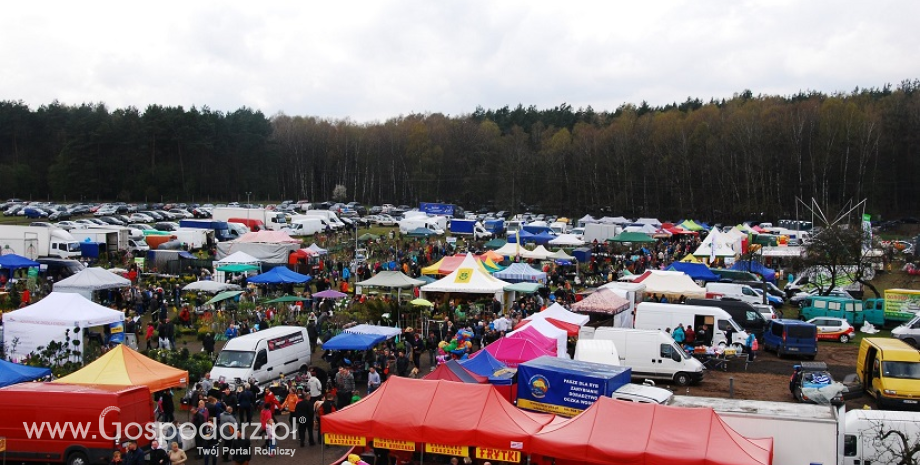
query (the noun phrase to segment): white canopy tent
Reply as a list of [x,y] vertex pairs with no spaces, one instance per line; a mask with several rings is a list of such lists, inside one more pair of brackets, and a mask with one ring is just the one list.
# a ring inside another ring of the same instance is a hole
[[313,243],[307,248],[309,249],[316,253],[320,255],[324,255],[328,253],[327,249],[324,249],[318,246],[317,244]]
[[239,290],[241,286],[234,284],[226,283],[215,281],[203,280],[190,283],[183,288],[183,290],[190,291],[200,292],[215,293],[230,290]]
[[547,257],[548,259],[559,260],[566,260],[570,261],[575,260],[575,257],[567,254],[564,250],[560,249],[558,251],[554,252]]
[[537,318],[529,321],[527,325],[518,330],[507,333],[506,337],[512,336],[528,327],[532,327],[540,333],[549,338],[556,340],[557,346],[557,357],[562,358],[568,358],[567,347],[568,333],[564,330],[555,326],[544,319]]
[[648,225],[652,226],[656,228],[661,228],[662,224],[658,219],[654,218],[639,218],[633,223],[637,224]]
[[706,292],[705,288],[698,286],[686,273],[675,271],[669,271],[649,270],[633,281],[646,285],[645,294],[663,294],[673,297],[684,296],[688,298],[705,298]]
[[623,230],[626,232],[638,232],[647,234],[652,235],[661,233],[658,227],[648,224],[639,225],[628,226]]
[[239,264],[244,265],[251,265],[258,266],[261,273],[261,262],[260,260],[245,252],[241,251],[237,251],[213,262],[214,272],[215,270],[214,281],[223,282],[227,279],[225,273],[217,270],[217,268],[228,265],[235,265]]
[[578,220],[577,219],[577,224],[583,228],[586,224],[595,223],[598,221],[589,214],[587,214]]
[[400,328],[366,324],[358,324],[358,325],[342,330],[347,333],[360,334],[382,335],[388,339],[398,336],[402,331]]
[[493,294],[501,302],[504,294],[504,287],[510,285],[510,283],[497,279],[484,270],[472,254],[467,253],[464,259],[455,270],[443,278],[420,288],[421,298],[427,299],[426,295],[431,292],[458,293]]
[[598,222],[606,224],[611,224],[620,225],[629,224],[631,221],[622,216],[612,217],[605,216],[601,218]]
[[544,260],[553,253],[546,249],[543,245],[538,245],[534,250],[530,251],[524,251],[521,256],[528,259],[540,260]]
[[711,262],[714,257],[734,257],[736,253],[729,244],[735,242],[734,236],[730,236],[713,229],[702,242],[700,246],[694,251],[692,255],[700,259],[707,259]]
[[[4,329],[4,341],[7,357],[13,360],[21,359],[41,346],[47,346],[50,341],[64,342],[66,330],[70,330],[70,339],[81,340],[80,350],[83,351],[82,336],[87,328],[116,323],[124,321],[124,313],[110,309],[92,302],[78,293],[60,292],[52,292],[46,297],[34,304],[3,315]],[[80,333],[74,334],[74,328],[81,328]]]
[[122,288],[131,286],[131,281],[125,278],[100,267],[87,268],[69,277],[54,284],[53,291],[60,292],[79,293],[89,300],[92,300],[92,295],[93,291]]
[[525,247],[514,242],[509,242],[499,248],[494,251],[494,252],[505,257],[513,257],[518,256],[522,254],[528,250]]
[[589,320],[589,316],[571,312],[558,303],[554,303],[554,304],[542,311],[531,315],[525,318],[525,320],[532,320],[552,318],[558,320],[568,323],[575,324],[580,326],[586,325]]
[[548,242],[551,245],[556,246],[573,247],[577,247],[585,244],[585,242],[573,234],[562,234]]

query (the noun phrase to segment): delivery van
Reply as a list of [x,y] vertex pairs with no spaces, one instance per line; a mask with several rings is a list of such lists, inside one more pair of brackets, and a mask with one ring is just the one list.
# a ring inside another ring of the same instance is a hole
[[920,351],[898,339],[873,337],[862,339],[857,360],[857,376],[865,392],[875,398],[879,408],[891,408],[914,409],[920,408]]
[[295,220],[289,225],[289,235],[294,236],[311,236],[315,234],[324,232],[328,223],[322,218],[318,217],[302,217],[302,216]]
[[261,385],[277,379],[282,375],[300,371],[306,371],[311,362],[311,352],[306,328],[293,326],[278,326],[231,339],[226,343],[218,356],[210,373],[213,380],[223,378],[234,390],[237,384],[253,379]]
[[732,319],[742,327],[746,332],[753,333],[758,340],[762,340],[764,332],[768,323],[760,311],[751,304],[743,301],[732,299],[687,299],[686,304],[690,305],[707,306],[721,308],[731,315]]
[[[108,464],[114,450],[122,450],[127,441],[125,425],[136,424],[143,428],[151,427],[154,420],[152,396],[145,386],[73,385],[69,384],[25,382],[0,388],[0,404],[4,413],[0,418],[0,437],[6,437],[5,459],[12,463],[25,462],[49,462],[73,465]],[[139,447],[149,447],[149,439],[143,435],[137,442]],[[86,428],[83,432],[65,427],[68,423]],[[52,435],[51,428],[58,428],[64,433]],[[132,427],[129,432],[134,436],[141,433]],[[123,428],[119,437],[116,421]]]
[[911,445],[916,444],[920,441],[920,412],[897,412],[893,411],[860,409],[847,411],[844,418],[843,439],[843,465],[896,465],[904,463],[917,463],[904,460],[917,457],[906,457],[903,452],[903,445],[900,438],[897,434],[890,434],[885,438],[885,433],[896,432],[903,434]]
[[817,338],[818,331],[816,325],[798,320],[783,319],[770,320],[763,337],[763,351],[774,351],[779,357],[790,355],[800,355],[810,360],[814,359],[818,351]]
[[[682,386],[703,381],[703,364],[689,355],[667,334],[661,331],[608,327],[593,328],[585,325],[580,331],[578,344],[576,348],[576,361],[580,353],[578,347],[584,343],[591,345],[599,340],[612,341],[615,346],[612,356],[619,356],[618,363],[611,363],[609,358],[605,360],[601,357],[592,356],[590,361],[624,366],[632,368],[632,379],[664,379]],[[582,355],[589,351],[582,349]]]
[[[636,308],[635,328],[639,329],[663,331],[676,328],[679,324],[683,324],[684,328],[691,326],[696,332],[702,328],[705,334],[703,338],[697,337],[695,342],[705,345],[716,346],[742,346],[748,335],[732,318],[729,314],[720,308],[697,306],[682,304],[669,304],[649,302],[641,302]],[[726,337],[731,334],[731,341]]]
[[590,336],[580,337],[576,345],[574,360],[620,366],[620,358],[616,346],[612,340],[600,339],[593,339],[593,331],[589,332],[583,328],[586,334]]
[[718,294],[752,304],[757,304],[764,303],[764,297],[750,286],[745,284],[727,283],[712,282],[706,284],[706,289],[707,293]]

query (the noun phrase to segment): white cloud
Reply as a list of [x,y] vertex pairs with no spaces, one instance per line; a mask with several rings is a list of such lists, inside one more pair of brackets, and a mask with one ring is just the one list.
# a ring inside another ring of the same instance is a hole
[[726,98],[746,88],[756,93],[789,94],[808,89],[833,92],[920,78],[919,33],[914,23],[920,7],[916,2],[791,1],[681,2],[464,2],[389,1],[324,3],[282,1],[259,4],[237,1],[132,3],[128,2],[60,2],[10,4],[0,36],[0,99],[22,100],[34,107],[56,99],[69,104],[104,101],[110,108],[154,104],[208,107],[226,112],[246,105],[271,115],[278,112],[369,121],[415,112],[469,113],[478,105],[490,108],[519,104],[549,107],[562,103],[611,110],[624,103],[666,104],[688,98]]

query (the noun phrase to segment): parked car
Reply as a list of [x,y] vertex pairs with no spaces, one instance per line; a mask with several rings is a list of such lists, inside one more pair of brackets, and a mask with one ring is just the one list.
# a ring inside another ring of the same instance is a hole
[[137,212],[130,215],[129,217],[132,223],[154,223],[154,218],[144,213]]
[[817,336],[818,340],[825,340],[838,341],[842,343],[847,343],[855,336],[855,328],[844,319],[831,317],[818,317],[807,321],[813,324],[817,327],[818,332]]
[[[841,404],[846,400],[862,397],[862,390],[856,382],[851,384],[841,383],[837,386],[825,362],[802,362],[793,366],[793,373],[789,382],[789,390],[796,401],[800,402]],[[825,389],[829,390],[825,397],[820,394]]]

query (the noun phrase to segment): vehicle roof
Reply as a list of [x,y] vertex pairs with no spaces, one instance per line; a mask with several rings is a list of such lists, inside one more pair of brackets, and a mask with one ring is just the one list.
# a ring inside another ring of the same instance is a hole
[[[807,300],[819,300],[826,301],[839,302],[843,303],[856,301],[857,302],[861,302],[861,300],[857,299],[843,297],[837,296],[810,296]],[[844,290],[839,292],[845,292]]]
[[233,338],[224,345],[223,349],[235,350],[246,349],[251,349],[259,341],[264,339],[283,336],[294,332],[305,331],[305,328],[296,326],[276,326],[264,330]]
[[[917,359],[913,361],[920,362],[920,350],[913,348],[905,342],[899,339],[891,338],[879,338],[864,338],[863,340],[876,346],[886,353],[886,357],[890,356],[894,354],[899,354],[908,359],[912,358]],[[901,360],[905,362],[909,360]]]
[[773,323],[780,323],[785,325],[794,326],[792,325],[799,326],[815,326],[814,324],[803,321],[792,319],[774,319],[769,321]]
[[763,401],[703,397],[680,395],[675,395],[671,406],[703,408],[711,408],[721,414],[759,415],[768,418],[778,418],[829,421],[837,422],[834,408],[826,405]]

